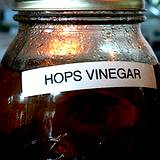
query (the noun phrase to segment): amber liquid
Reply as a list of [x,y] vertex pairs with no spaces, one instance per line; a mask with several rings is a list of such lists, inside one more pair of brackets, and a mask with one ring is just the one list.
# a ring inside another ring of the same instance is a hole
[[[159,89],[135,88],[119,88],[95,89],[79,91],[61,93],[58,95],[40,95],[32,97],[21,97],[21,73],[12,70],[8,70],[1,66],[0,71],[0,154],[1,152],[0,159],[11,160],[11,159],[20,160],[115,160],[119,159],[126,160],[143,160],[147,158],[154,160],[160,159],[159,153],[160,131],[160,98]],[[156,73],[158,78],[159,69]]]

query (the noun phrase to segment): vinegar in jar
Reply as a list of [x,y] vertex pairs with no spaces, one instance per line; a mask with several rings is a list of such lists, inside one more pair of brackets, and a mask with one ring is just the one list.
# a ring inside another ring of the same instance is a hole
[[0,81],[0,86],[1,90],[0,95],[0,149],[2,154],[6,160],[12,159],[21,160],[19,159],[50,160],[60,159],[71,160],[94,160],[105,159],[114,160],[118,159],[129,160],[135,160],[147,157],[156,156],[158,153],[155,146],[158,141],[159,130],[157,126],[159,122],[159,92],[154,89],[133,87],[106,88],[64,92],[54,95],[50,94],[27,97],[21,97],[21,72],[17,71],[1,66],[0,73],[3,77]]

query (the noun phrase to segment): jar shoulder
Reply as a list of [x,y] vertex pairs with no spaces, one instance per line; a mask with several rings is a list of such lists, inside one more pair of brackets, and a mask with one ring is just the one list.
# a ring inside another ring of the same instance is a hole
[[41,26],[42,28],[35,33],[31,32],[20,32],[14,40],[8,49],[2,61],[6,66],[20,70],[24,70],[39,67],[55,65],[60,64],[73,63],[93,61],[132,61],[146,63],[154,64],[158,63],[155,55],[151,47],[146,41],[143,36],[139,31],[138,26],[130,25],[74,25],[61,25],[59,26],[53,26],[47,27]]

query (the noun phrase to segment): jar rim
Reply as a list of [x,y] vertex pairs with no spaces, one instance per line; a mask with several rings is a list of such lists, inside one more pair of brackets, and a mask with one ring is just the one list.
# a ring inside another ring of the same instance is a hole
[[15,0],[15,5],[14,9],[18,11],[19,10],[143,10],[145,5],[144,4],[144,0]]

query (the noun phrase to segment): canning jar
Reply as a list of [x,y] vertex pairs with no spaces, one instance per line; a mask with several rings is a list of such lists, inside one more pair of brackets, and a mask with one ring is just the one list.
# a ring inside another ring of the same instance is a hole
[[19,30],[15,38],[8,48],[2,60],[0,68],[0,146],[1,156],[8,160],[14,159],[17,160],[115,160],[119,159],[128,160],[143,160],[147,158],[154,160],[160,158],[158,145],[159,145],[160,100],[159,83],[160,74],[159,63],[153,51],[142,35],[140,26],[144,19],[144,2],[140,0],[56,0],[52,1],[46,0],[17,0],[15,9],[18,13],[13,17],[19,24]]

